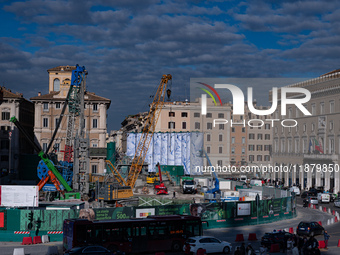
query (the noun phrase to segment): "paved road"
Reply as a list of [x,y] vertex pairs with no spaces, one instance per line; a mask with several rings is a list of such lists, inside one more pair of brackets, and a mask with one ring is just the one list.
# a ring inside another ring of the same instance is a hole
[[[298,199],[298,203],[297,208],[298,216],[294,219],[266,224],[229,228],[205,230],[203,235],[211,235],[226,241],[231,242],[233,247],[232,254],[233,254],[235,247],[241,245],[235,241],[236,234],[243,234],[246,241],[247,240],[249,233],[256,233],[257,239],[260,240],[264,233],[273,231],[275,229],[288,229],[292,226],[295,231],[297,226],[300,221],[320,221],[331,236],[329,243],[329,249],[326,251],[321,250],[321,254],[336,255],[340,254],[340,248],[336,247],[340,238],[340,223],[336,223],[328,226],[326,226],[328,220],[334,217],[327,213],[322,212],[317,209],[302,208],[301,199]],[[59,249],[59,254],[62,254],[62,242],[53,242],[53,243],[30,246],[23,246],[18,243],[0,243],[0,255],[12,255],[14,248],[24,248],[25,255],[43,255],[50,254],[47,249],[56,249],[50,247],[55,246]],[[260,241],[250,241],[252,242],[245,241],[246,243],[251,243],[254,248],[258,249],[260,245]],[[323,236],[317,236],[317,240],[323,240]],[[166,253],[170,255],[175,255],[175,253]],[[274,253],[279,255],[284,253]]]

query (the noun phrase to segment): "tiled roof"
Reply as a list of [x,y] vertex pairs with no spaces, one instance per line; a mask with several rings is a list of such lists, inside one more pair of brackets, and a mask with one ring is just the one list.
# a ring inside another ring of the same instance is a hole
[[51,100],[55,97],[54,96],[59,94],[61,92],[59,91],[54,91],[48,94],[38,96],[30,98],[30,100]]
[[[112,102],[110,101],[112,100],[96,95],[94,94],[96,93],[88,92],[86,90],[85,95],[88,96],[88,99],[85,99],[85,101],[105,101],[108,103]],[[55,99],[54,96],[59,94],[61,92],[57,91],[54,91],[48,94],[38,96],[30,98],[30,100],[51,100]],[[55,98],[58,100],[60,100],[60,98]]]
[[23,94],[21,93],[15,93],[11,92],[11,90],[6,88],[2,86],[0,86],[0,90],[1,90],[3,94],[3,98],[23,98]]
[[71,71],[76,69],[76,66],[70,66],[66,65],[68,66],[60,66],[52,68],[47,70],[48,72],[53,71]]
[[320,77],[328,75],[335,73],[336,73],[340,72],[340,69],[335,69],[337,70],[334,70],[325,74],[321,75]]

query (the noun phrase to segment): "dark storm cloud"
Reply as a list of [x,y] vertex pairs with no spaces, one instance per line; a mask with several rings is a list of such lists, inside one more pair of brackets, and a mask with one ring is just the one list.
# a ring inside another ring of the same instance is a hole
[[[278,77],[292,74],[313,73],[319,75],[337,68],[339,37],[339,9],[335,1],[329,1],[326,5],[320,1],[251,1],[247,2],[231,1],[166,1],[152,0],[148,1],[128,0],[66,1],[36,0],[34,1],[8,1],[4,3],[3,11],[13,14],[20,23],[15,37],[1,37],[0,52],[1,83],[5,81],[28,98],[36,95],[38,91],[48,93],[48,75],[46,70],[59,65],[85,65],[89,72],[87,84],[88,90],[112,100],[112,104],[109,110],[109,129],[118,128],[126,115],[146,110],[153,94],[163,74],[173,74],[173,95],[175,100],[189,98],[189,78],[194,77]],[[271,33],[274,39],[263,46],[260,32],[255,41],[246,34],[250,32],[255,34],[259,31]],[[263,100],[267,101],[268,96],[264,95]]]

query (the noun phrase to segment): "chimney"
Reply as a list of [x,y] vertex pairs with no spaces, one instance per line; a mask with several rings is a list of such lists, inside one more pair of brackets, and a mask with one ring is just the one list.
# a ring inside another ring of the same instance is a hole
[[41,92],[38,92],[38,96],[41,96]]

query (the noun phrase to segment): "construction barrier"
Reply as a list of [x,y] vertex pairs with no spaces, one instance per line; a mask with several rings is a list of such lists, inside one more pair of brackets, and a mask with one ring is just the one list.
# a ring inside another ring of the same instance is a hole
[[25,255],[24,248],[14,248],[13,255]]
[[325,244],[324,240],[320,240],[319,243],[319,249],[325,248]]
[[23,237],[22,245],[29,245],[33,244],[32,239],[32,237]]
[[273,253],[280,252],[280,245],[278,244],[271,244],[270,253]]
[[249,233],[248,241],[257,241],[258,240],[256,236],[256,233]]
[[33,244],[38,244],[42,243],[42,241],[41,236],[34,236],[33,239]]
[[204,249],[201,249],[197,250],[197,255],[206,255],[206,250]]
[[243,234],[238,234],[237,233],[235,242],[237,242],[244,241],[244,237]]
[[292,227],[289,228],[289,233],[294,234],[294,228]]

